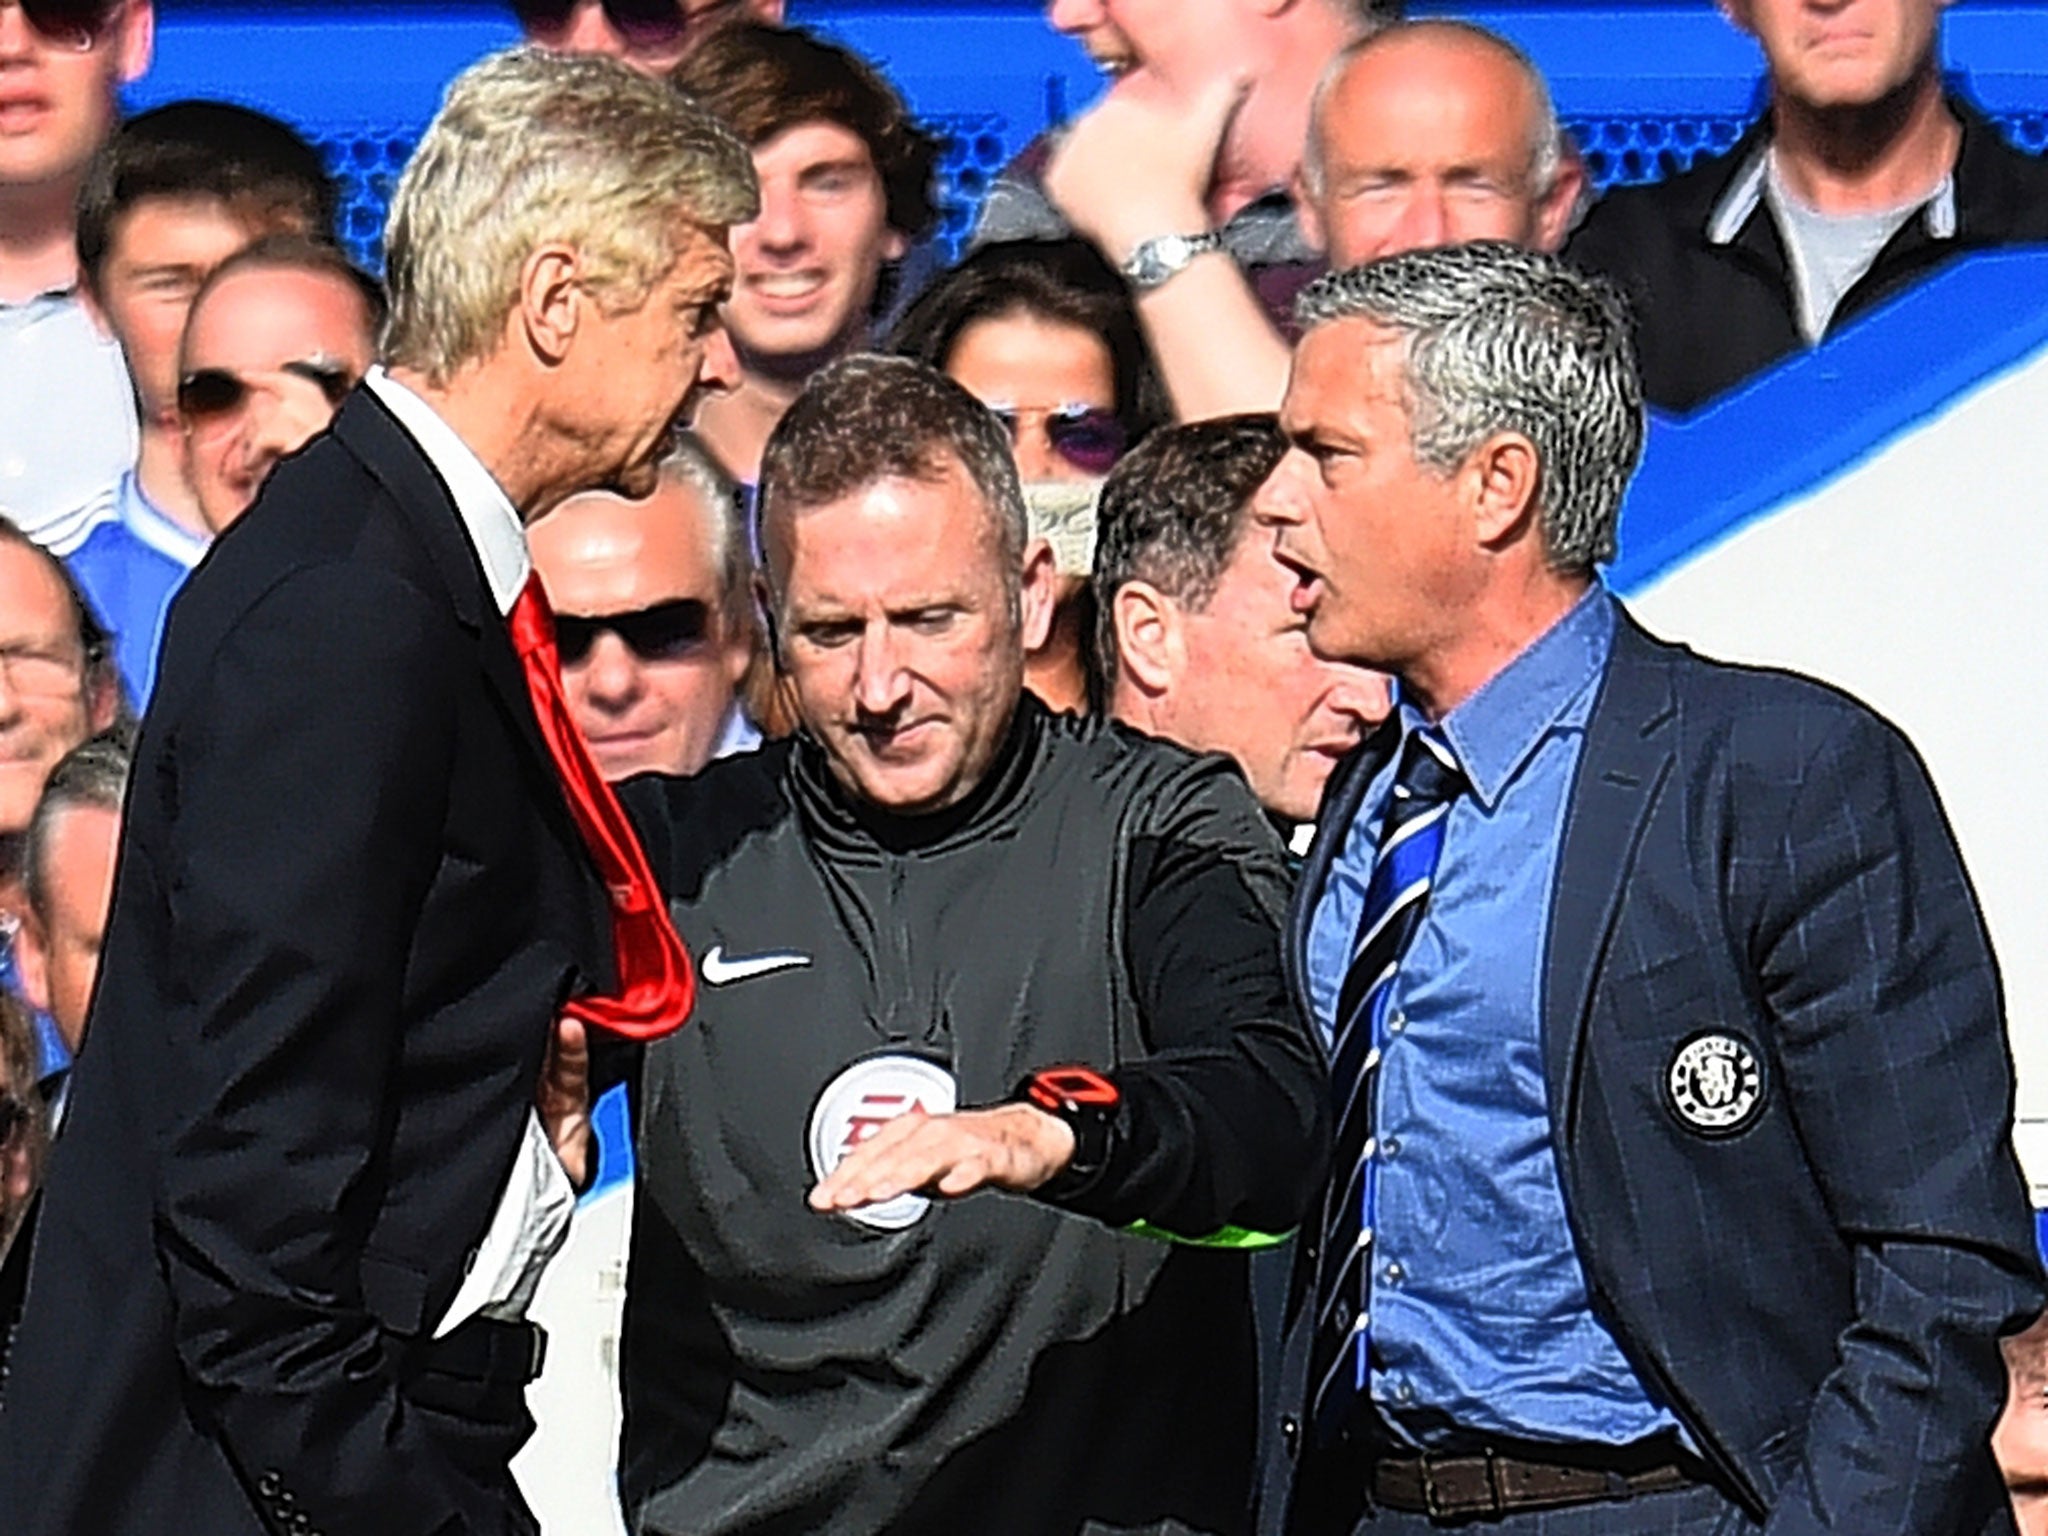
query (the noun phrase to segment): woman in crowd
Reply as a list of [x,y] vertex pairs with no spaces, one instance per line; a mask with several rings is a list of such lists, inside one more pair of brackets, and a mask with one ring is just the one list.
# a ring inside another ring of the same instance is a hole
[[1052,541],[1061,577],[1060,598],[1047,644],[1027,659],[1027,685],[1052,708],[1085,712],[1092,703],[1094,621],[1088,579],[1092,562],[1096,495],[1110,468],[1149,428],[1169,418],[1165,397],[1121,280],[1089,246],[1079,241],[1034,241],[984,246],[931,286],[906,313],[891,339],[891,350],[941,368],[987,404],[1009,428],[1034,532]]

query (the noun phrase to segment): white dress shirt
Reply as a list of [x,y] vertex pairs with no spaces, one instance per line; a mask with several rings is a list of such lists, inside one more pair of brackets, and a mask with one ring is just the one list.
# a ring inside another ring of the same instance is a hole
[[[529,1111],[523,1141],[487,1232],[471,1258],[469,1269],[434,1337],[443,1337],[474,1314],[515,1322],[524,1317],[542,1273],[567,1234],[576,1196],[535,1111]],[[531,565],[523,524],[503,489],[471,449],[423,399],[374,366],[364,382],[414,440],[450,492],[500,614],[508,615],[529,577]]]

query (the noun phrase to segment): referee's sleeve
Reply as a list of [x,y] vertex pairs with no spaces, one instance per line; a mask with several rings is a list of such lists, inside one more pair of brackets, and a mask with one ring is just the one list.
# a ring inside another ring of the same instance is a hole
[[1232,765],[1207,757],[1177,776],[1141,811],[1133,826],[1126,892],[1124,960],[1140,1011],[1146,1054],[1110,1067],[1123,1099],[1109,1154],[1098,1173],[1084,1181],[1056,1179],[1039,1193],[1050,1202],[1119,1226],[1144,1222],[1149,1232],[1192,1240],[1284,1233],[1299,1225],[1321,1181],[1328,1134],[1328,1089],[1321,1053],[1291,1002],[1282,967],[1282,935],[1290,878],[1280,840]]

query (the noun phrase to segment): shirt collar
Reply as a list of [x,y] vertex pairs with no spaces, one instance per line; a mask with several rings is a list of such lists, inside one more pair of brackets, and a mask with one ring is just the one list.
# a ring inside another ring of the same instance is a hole
[[1754,148],[1711,212],[1707,228],[1707,239],[1717,247],[1731,244],[1761,203],[1769,164],[1769,140],[1763,138]]
[[[1761,136],[1709,215],[1706,235],[1711,245],[1724,246],[1731,245],[1762,203],[1771,165],[1771,145],[1768,136]],[[1954,238],[1958,226],[1954,169],[1919,208],[1929,237],[1940,241]]]
[[371,368],[363,381],[414,440],[449,491],[470,542],[476,552],[500,615],[509,614],[532,571],[524,527],[506,492],[474,452],[422,397],[391,378],[381,365]]
[[171,559],[187,570],[196,566],[208,548],[208,540],[176,523],[150,500],[140,486],[138,472],[131,470],[124,474],[116,489],[117,513],[121,521],[140,542]]
[[[1474,799],[1489,812],[1546,736],[1570,724],[1567,716],[1605,669],[1615,629],[1614,601],[1597,581],[1561,619],[1444,719],[1441,728],[1469,782]],[[1402,702],[1403,736],[1427,723],[1405,698]]]
[[18,298],[0,298],[0,310],[26,311],[33,308],[57,306],[78,300],[79,280],[74,277],[69,283],[53,286],[34,293],[25,294]]

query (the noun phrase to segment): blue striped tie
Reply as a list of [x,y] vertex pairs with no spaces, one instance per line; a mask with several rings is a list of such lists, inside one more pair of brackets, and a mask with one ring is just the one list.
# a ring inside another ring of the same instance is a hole
[[1439,858],[1450,807],[1465,779],[1442,735],[1434,727],[1410,732],[1384,817],[1352,954],[1339,994],[1332,1043],[1332,1088],[1338,1116],[1331,1181],[1323,1213],[1323,1243],[1316,1268],[1316,1326],[1311,1354],[1312,1416],[1319,1438],[1327,1444],[1344,1427],[1366,1385],[1371,1229],[1377,1150],[1373,1133],[1373,1104],[1391,980],[1422,916]]

